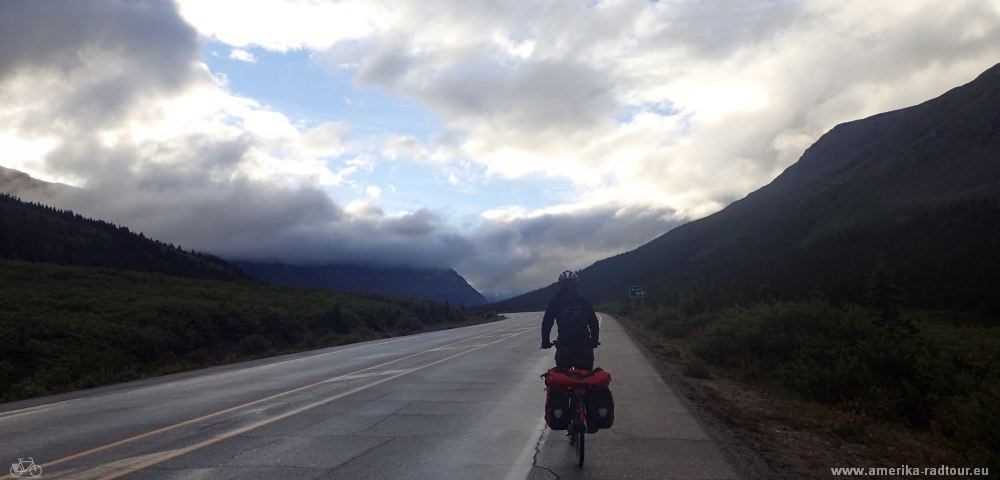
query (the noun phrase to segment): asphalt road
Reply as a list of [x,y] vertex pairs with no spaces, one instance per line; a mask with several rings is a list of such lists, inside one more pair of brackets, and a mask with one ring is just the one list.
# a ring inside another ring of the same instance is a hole
[[725,479],[738,478],[722,454],[614,320],[602,315],[602,346],[596,351],[597,365],[611,372],[616,405],[616,426],[587,437],[587,462],[582,469],[575,465],[574,452],[563,433],[546,430],[543,419],[544,387],[539,377],[552,363],[553,350],[538,350],[540,313],[525,313],[497,323],[358,344],[151,379],[42,399],[0,405],[0,459],[8,464],[30,457],[43,468],[42,478],[79,479],[120,478],[183,479],[334,479],[445,479],[644,478]]

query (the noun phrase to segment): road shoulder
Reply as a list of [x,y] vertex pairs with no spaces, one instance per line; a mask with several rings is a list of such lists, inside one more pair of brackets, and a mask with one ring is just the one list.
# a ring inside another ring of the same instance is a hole
[[698,383],[683,375],[680,366],[665,361],[651,351],[627,328],[622,325],[622,330],[658,373],[664,382],[677,392],[679,398],[699,423],[710,438],[717,444],[740,478],[751,480],[793,479],[797,478],[793,472],[780,471],[773,468],[768,462],[764,454],[759,450],[763,447],[751,433],[744,430],[730,418],[721,414],[712,407],[712,401]]
[[629,336],[616,320],[604,315],[601,334],[602,346],[595,352],[596,364],[612,374],[611,388],[615,399],[615,426],[588,436],[585,466],[577,467],[575,452],[562,431],[552,431],[540,444],[529,479],[574,478],[611,478],[700,479],[733,480],[741,477],[723,452],[724,445],[713,439],[684,403],[674,386],[664,381],[648,355],[641,351],[641,345]]

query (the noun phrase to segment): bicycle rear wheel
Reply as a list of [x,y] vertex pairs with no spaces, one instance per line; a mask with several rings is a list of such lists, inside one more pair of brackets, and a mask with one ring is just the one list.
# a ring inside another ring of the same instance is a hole
[[579,436],[577,446],[579,459],[578,466],[582,467],[584,463],[585,453],[585,426],[577,424],[579,428],[577,435]]
[[577,443],[578,428],[577,427],[577,413],[576,415],[577,408],[576,403],[577,399],[571,397],[570,402],[570,406],[569,410],[571,416],[567,430],[571,445],[576,445]]

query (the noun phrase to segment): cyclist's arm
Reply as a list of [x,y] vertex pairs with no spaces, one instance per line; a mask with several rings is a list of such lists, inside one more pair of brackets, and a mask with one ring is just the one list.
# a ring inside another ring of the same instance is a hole
[[550,302],[543,316],[543,319],[541,327],[541,339],[544,344],[550,343],[550,338],[551,330],[553,326],[555,318],[555,308],[553,307],[554,301]]

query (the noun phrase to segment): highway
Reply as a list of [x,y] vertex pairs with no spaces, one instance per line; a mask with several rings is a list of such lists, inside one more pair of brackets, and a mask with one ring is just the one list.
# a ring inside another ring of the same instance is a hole
[[507,321],[350,345],[143,380],[62,395],[0,405],[0,459],[8,465],[30,457],[43,468],[42,479],[126,479],[527,479],[583,478],[738,479],[720,451],[613,318],[602,314],[602,345],[596,352],[596,364],[611,372],[616,406],[616,426],[587,437],[587,463],[580,469],[564,433],[546,430],[543,418],[544,386],[539,375],[552,365],[553,350],[539,350],[540,313],[509,314]]

